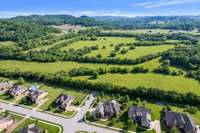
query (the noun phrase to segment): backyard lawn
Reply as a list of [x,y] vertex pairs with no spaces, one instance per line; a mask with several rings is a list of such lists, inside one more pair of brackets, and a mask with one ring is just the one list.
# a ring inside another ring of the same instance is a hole
[[43,122],[43,121],[38,120],[37,122],[35,119],[26,119],[23,123],[18,126],[14,131],[11,132],[14,133],[19,133],[20,129],[27,127],[29,124],[34,124],[38,126],[38,127],[42,129],[46,129],[48,132],[49,133],[59,133],[60,129],[60,128],[51,124],[52,125]]

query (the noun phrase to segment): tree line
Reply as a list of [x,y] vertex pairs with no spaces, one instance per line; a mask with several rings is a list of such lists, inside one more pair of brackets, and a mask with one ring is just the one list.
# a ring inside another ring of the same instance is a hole
[[107,83],[97,82],[99,83],[94,83],[86,81],[80,80],[72,79],[68,77],[66,72],[61,72],[54,74],[44,74],[37,72],[32,72],[28,71],[26,72],[22,72],[18,70],[16,70],[13,72],[7,71],[3,69],[0,69],[0,76],[11,78],[18,78],[22,77],[26,80],[41,82],[54,85],[63,86],[73,87],[75,89],[86,89],[92,91],[102,91],[108,93],[118,93],[122,95],[128,95],[134,97],[147,98],[156,99],[154,100],[170,101],[168,102],[187,104],[196,106],[200,106],[200,96],[197,95],[193,93],[180,93],[173,91],[165,91],[158,88],[146,88],[144,87],[130,88],[119,86]]

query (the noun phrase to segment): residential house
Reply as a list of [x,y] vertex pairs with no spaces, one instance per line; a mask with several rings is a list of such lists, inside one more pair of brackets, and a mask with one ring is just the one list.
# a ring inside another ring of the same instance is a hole
[[24,93],[26,93],[24,92],[28,89],[25,87],[17,85],[13,85],[13,86],[8,92],[11,96],[16,97],[22,95]]
[[47,97],[48,93],[48,91],[40,90],[29,90],[29,92],[27,96],[27,98],[30,102],[34,103],[39,104]]
[[55,104],[58,110],[59,109],[64,110],[64,111],[68,110],[74,100],[74,97],[67,95],[62,94],[56,99]]
[[[27,127],[20,130],[20,133],[44,133],[45,131],[46,130],[38,128],[35,124],[31,124],[27,126]],[[46,132],[46,133],[47,133],[48,132]]]
[[8,92],[8,90],[12,87],[12,83],[10,82],[1,82],[0,85],[0,94],[4,94]]
[[197,133],[197,129],[194,123],[189,115],[181,113],[170,111],[165,111],[165,119],[164,117],[165,122],[165,126],[169,129],[173,128],[174,127],[178,129],[181,133]]
[[113,117],[118,115],[119,114],[121,109],[120,110],[121,105],[116,101],[114,100],[110,100],[112,101],[107,101],[103,103],[99,103],[95,109],[94,113],[93,111],[93,116],[97,118],[98,115],[101,115],[98,117],[105,119],[109,119]]
[[0,116],[0,129],[6,129],[14,123],[14,118],[13,117],[9,115],[10,116]]
[[150,110],[143,107],[134,106],[130,108],[129,109],[128,114],[129,118],[130,118],[140,126],[140,127],[145,128],[150,128],[151,126],[151,112]]

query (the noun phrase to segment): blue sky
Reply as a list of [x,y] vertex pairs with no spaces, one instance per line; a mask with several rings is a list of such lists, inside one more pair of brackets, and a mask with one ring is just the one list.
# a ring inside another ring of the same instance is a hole
[[155,16],[160,15],[158,16],[171,15],[200,15],[200,0],[0,0],[0,17],[10,17],[18,15],[42,14],[69,14],[77,16],[83,15],[94,16],[126,16],[130,17],[139,16]]

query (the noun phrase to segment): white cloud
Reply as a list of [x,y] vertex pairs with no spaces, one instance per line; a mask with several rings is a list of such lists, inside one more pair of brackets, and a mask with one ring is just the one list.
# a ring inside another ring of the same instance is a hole
[[196,2],[200,2],[200,0],[156,0],[158,1],[146,2],[134,4],[132,5],[135,6],[143,7],[148,9],[149,8],[153,8],[165,6],[176,5],[180,4],[184,4]]

